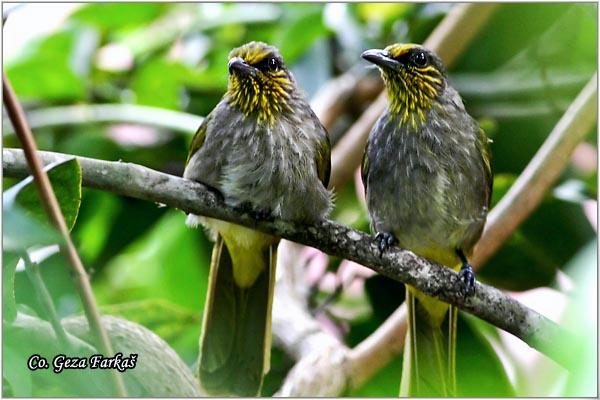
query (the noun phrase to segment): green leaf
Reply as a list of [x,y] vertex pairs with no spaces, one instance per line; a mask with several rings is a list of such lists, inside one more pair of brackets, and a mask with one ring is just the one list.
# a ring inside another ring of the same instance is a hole
[[41,246],[54,244],[62,242],[59,234],[47,224],[42,224],[21,207],[15,204],[7,205],[5,201],[3,209],[3,251],[12,251],[19,252],[33,246]]
[[139,324],[144,326],[168,342],[173,342],[190,328],[194,329],[200,326],[201,321],[200,314],[162,299],[145,299],[145,300],[102,306],[101,309],[102,313],[118,316]]
[[3,314],[2,317],[3,321],[14,321],[17,312],[14,287],[15,269],[19,258],[18,254],[13,252],[3,251],[2,270],[2,310]]
[[[580,248],[596,235],[584,214],[580,204],[561,200],[554,197],[547,196],[540,205],[508,240],[503,245],[482,270],[478,275],[487,283],[507,290],[526,290],[551,284],[556,275],[557,270],[573,257]],[[495,182],[503,182],[497,178]]]
[[131,86],[136,96],[136,103],[146,105],[159,107],[177,110],[181,108],[181,94],[182,89],[181,76],[181,69],[173,63],[162,59],[156,58],[141,66],[132,79]]
[[373,310],[374,317],[382,324],[405,300],[405,285],[399,282],[378,274],[370,277],[365,280],[365,289]]
[[[3,294],[5,319],[13,319],[15,315],[15,297],[14,288],[16,264],[20,253],[32,247],[49,245],[63,242],[58,232],[49,223],[32,176],[30,176],[5,191],[3,197],[3,220],[4,224],[3,237]],[[78,161],[74,158],[64,162],[52,164],[44,168],[47,172],[69,229],[73,227],[78,214],[81,198],[81,171]]]
[[[82,177],[81,168],[76,158],[73,158],[66,161],[49,165],[45,168],[69,230],[74,226],[78,213],[81,201],[81,191]],[[17,205],[29,215],[39,222],[48,224],[48,218],[45,210],[41,203],[39,193],[33,178],[34,177],[30,176],[8,190],[4,194],[4,205],[9,207],[13,204]]]
[[486,322],[464,313],[459,312],[457,328],[457,362],[456,360],[458,397],[507,397],[516,395],[499,358],[484,333],[492,327]]
[[322,9],[316,9],[293,19],[285,24],[280,35],[281,39],[278,42],[278,46],[281,51],[284,58],[288,64],[292,64],[318,39],[327,35],[329,32],[323,22]]
[[[27,370],[24,365],[20,365],[24,362],[22,355],[10,346],[6,345],[6,341],[3,341],[3,362],[6,367],[2,369],[2,377],[8,384],[8,389],[6,383],[3,386],[3,397],[31,397],[33,393],[32,374]],[[17,368],[13,368],[16,366],[20,366]],[[7,389],[9,390],[7,394]]]
[[494,206],[503,198],[515,181],[517,177],[513,174],[508,174],[505,173],[501,174],[494,174],[494,180],[492,196],[492,202],[491,200],[492,207]]
[[382,369],[363,386],[350,392],[347,396],[356,397],[363,397],[367,398],[374,397],[398,397],[400,381],[402,361],[402,356],[398,355],[386,366]]
[[27,44],[24,51],[15,59],[7,60],[6,71],[15,91],[19,97],[38,100],[53,100],[74,101],[83,99],[85,95],[85,88],[84,77],[80,74],[88,68],[82,67],[81,62],[87,65],[91,64],[90,53],[87,59],[81,59],[76,53],[80,48],[79,44],[95,46],[95,41],[89,41],[89,35],[85,35],[81,29],[67,29]]
[[156,3],[104,3],[102,4],[86,4],[71,15],[69,19],[90,24],[106,32],[125,29],[129,29],[149,23],[163,13],[169,6],[168,4]]
[[[200,315],[203,309],[207,287],[212,245],[204,237],[202,229],[190,229],[185,224],[185,215],[179,211],[169,210],[158,221],[124,249],[120,251],[116,257],[109,261],[94,285],[95,294],[101,304],[122,303],[151,299],[164,301],[171,305],[180,307],[185,310]],[[197,342],[200,331],[200,324],[179,326],[181,334],[178,338],[169,327],[164,333],[170,340],[168,341],[186,361],[192,362],[197,355]]]
[[363,20],[371,22],[375,21],[378,22],[391,22],[403,18],[415,5],[408,3],[357,3],[357,15]]
[[552,282],[558,269],[558,263],[547,255],[543,248],[533,242],[519,230],[507,240],[499,250],[478,274],[478,278],[490,285],[507,290],[520,291],[548,285]]
[[578,338],[577,343],[568,342],[564,340],[556,344],[570,353],[572,363],[567,379],[563,395],[571,397],[597,397],[598,367],[598,337],[597,322],[598,272],[597,268],[598,256],[597,237],[588,242],[566,265],[565,270],[573,279],[576,287],[562,324],[570,331],[576,334]]

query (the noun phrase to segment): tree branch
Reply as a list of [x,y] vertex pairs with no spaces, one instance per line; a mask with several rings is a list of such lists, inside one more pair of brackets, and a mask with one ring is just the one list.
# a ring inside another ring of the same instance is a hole
[[[357,262],[391,278],[410,285],[423,292],[471,313],[514,335],[558,362],[566,365],[568,356],[554,345],[559,338],[567,337],[571,334],[551,321],[494,288],[477,282],[474,295],[468,298],[459,295],[457,274],[449,269],[416,256],[411,252],[396,247],[380,255],[376,242],[372,236],[326,220],[310,225],[299,225],[285,221],[255,221],[249,215],[225,204],[218,194],[213,193],[198,183],[155,171],[135,164],[103,161],[77,156],[82,168],[84,185],[91,187],[162,204],[188,212],[232,222],[317,248],[329,254]],[[23,151],[15,149],[3,149],[3,168],[6,176],[23,177],[28,173]],[[45,164],[69,158],[73,156],[49,152],[38,152]]]

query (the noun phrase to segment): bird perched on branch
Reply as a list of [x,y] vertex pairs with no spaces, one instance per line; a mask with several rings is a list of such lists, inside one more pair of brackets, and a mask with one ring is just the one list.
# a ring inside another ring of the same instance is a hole
[[[302,96],[293,77],[276,48],[260,42],[251,42],[231,51],[229,58],[229,78],[227,92],[212,112],[206,117],[193,138],[183,178],[198,181],[219,192],[229,204],[251,214],[256,218],[277,218],[286,220],[312,222],[327,216],[331,208],[331,194],[327,189],[330,170],[330,144],[326,131]],[[209,284],[202,326],[198,374],[202,388],[212,395],[253,396],[259,394],[264,374],[269,370],[271,339],[271,310],[275,277],[276,249],[278,238],[227,222],[189,215],[187,225],[203,224],[212,234],[215,241],[210,268]]]
[[[483,230],[492,193],[492,177],[488,139],[477,123],[466,111],[458,92],[449,85],[444,66],[437,55],[421,46],[413,44],[393,44],[382,50],[367,50],[361,56],[379,68],[387,89],[388,105],[370,133],[362,165],[362,178],[365,186],[368,209],[381,252],[396,244],[432,261],[459,271],[460,289],[467,296],[474,288],[474,274],[468,259]],[[407,286],[408,323],[409,327],[406,340],[400,394],[408,396],[441,396],[456,395],[455,354],[457,309]]]

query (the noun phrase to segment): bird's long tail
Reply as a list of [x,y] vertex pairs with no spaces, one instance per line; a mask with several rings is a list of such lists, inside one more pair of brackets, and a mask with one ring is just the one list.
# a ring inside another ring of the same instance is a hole
[[400,396],[407,397],[417,396],[422,397],[447,397],[456,395],[456,377],[455,373],[456,355],[456,327],[457,309],[447,304],[427,296],[407,285],[408,327],[405,345],[400,391]]
[[[242,249],[238,247],[229,249],[219,234],[214,245],[210,269],[209,284],[200,340],[200,354],[198,370],[198,378],[203,389],[210,395],[241,396],[257,396],[260,392],[264,375],[268,372],[270,365],[271,327],[271,311],[275,277],[276,245],[270,244],[258,249],[254,248]],[[235,281],[233,261],[249,265],[235,265],[235,268],[251,268],[260,271],[253,282],[241,286]]]

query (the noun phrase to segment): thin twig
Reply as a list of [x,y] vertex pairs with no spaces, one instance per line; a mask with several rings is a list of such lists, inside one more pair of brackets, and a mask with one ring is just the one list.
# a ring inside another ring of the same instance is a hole
[[[70,236],[65,220],[47,174],[44,170],[37,152],[37,145],[25,118],[23,110],[4,71],[3,73],[3,97],[5,106],[10,119],[21,142],[28,165],[34,177],[34,181],[38,190],[41,201],[52,224],[57,228],[63,239],[61,250],[69,262],[72,271],[75,284],[83,304],[84,310],[92,330],[96,336],[98,348],[107,355],[113,356],[112,347],[108,337],[100,322],[100,317],[87,274]],[[117,370],[112,370],[116,393],[125,398],[127,394],[122,377]]]
[[[452,65],[478,32],[483,26],[497,5],[492,3],[474,3],[455,6],[439,25],[435,29],[424,44],[428,48],[438,53],[447,66]],[[352,126],[332,151],[332,169],[330,187],[340,187],[352,177],[361,160],[368,135],[373,125],[385,109],[387,103],[385,91],[381,94]]]
[[[467,311],[518,337],[541,352],[561,363],[566,363],[567,356],[554,344],[560,337],[570,337],[569,333],[551,321],[494,288],[476,282],[474,295],[468,298],[461,296],[458,289],[458,276],[454,271],[416,256],[414,253],[396,247],[380,255],[376,240],[370,235],[324,219],[310,225],[301,225],[286,221],[256,221],[251,215],[229,206],[217,195],[199,183],[162,173],[134,164],[104,161],[81,157],[77,157],[82,167],[84,185],[177,208],[186,212],[232,222],[319,249],[329,254],[357,262],[391,278],[410,285],[423,292]],[[7,176],[18,177],[27,173],[23,152],[16,149],[4,149],[3,154],[3,168]],[[38,152],[45,164],[74,156],[49,152]]]

